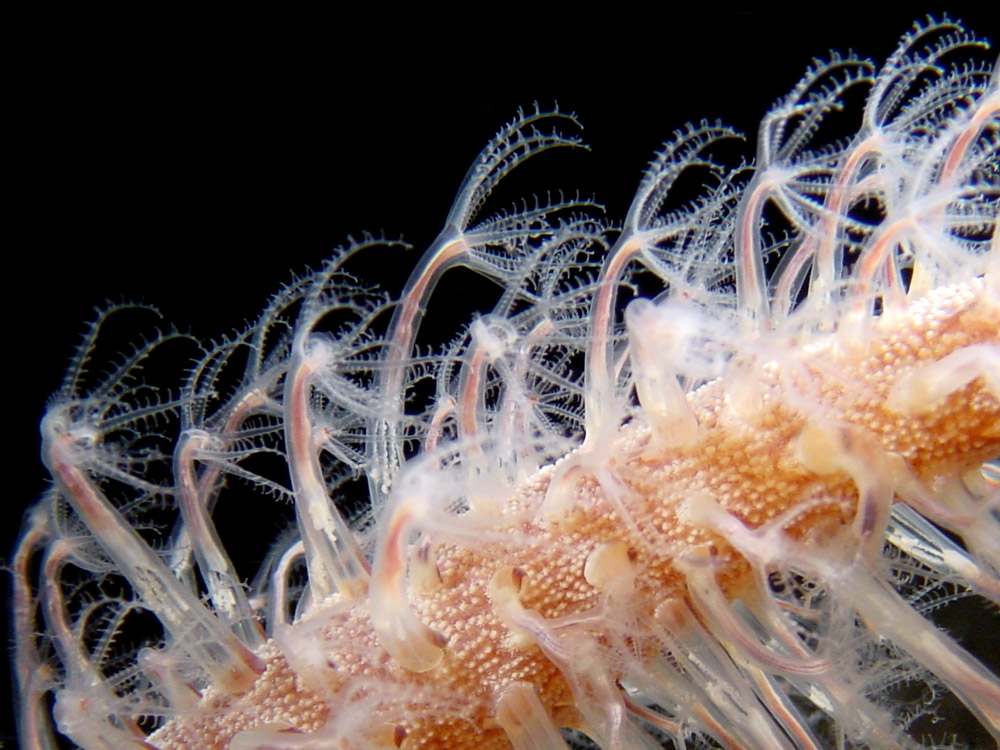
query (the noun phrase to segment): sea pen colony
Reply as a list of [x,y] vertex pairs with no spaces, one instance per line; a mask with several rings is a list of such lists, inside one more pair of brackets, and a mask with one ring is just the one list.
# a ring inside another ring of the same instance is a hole
[[[776,749],[938,747],[1000,738],[1000,679],[929,617],[936,606],[961,597],[1000,602],[1000,166],[1000,72],[982,61],[985,45],[955,23],[926,21],[911,28],[882,68],[845,54],[817,62],[761,122],[754,166],[732,166],[719,157],[739,136],[722,124],[702,123],[677,131],[650,163],[622,225],[611,230],[588,200],[530,204],[510,213],[485,211],[486,199],[509,171],[541,151],[578,144],[573,116],[536,107],[518,114],[473,162],[438,239],[425,251],[398,300],[354,277],[351,265],[382,241],[356,241],[273,297],[254,325],[237,337],[201,345],[167,328],[107,362],[92,361],[103,327],[144,311],[110,309],[94,324],[40,427],[52,487],[29,513],[13,562],[21,739],[27,748],[59,747],[259,750],[341,748],[677,748]],[[220,537],[215,510],[232,493],[257,494],[294,506],[296,524],[250,581],[241,577]],[[427,351],[414,343],[440,279],[457,265],[495,281],[500,297],[443,350]],[[826,144],[816,134],[849,91],[867,90],[854,137]],[[171,389],[155,380],[193,346],[199,350]],[[934,729],[934,713],[958,715],[964,736]],[[346,501],[363,489],[367,512]],[[677,195],[694,176],[698,193]]]

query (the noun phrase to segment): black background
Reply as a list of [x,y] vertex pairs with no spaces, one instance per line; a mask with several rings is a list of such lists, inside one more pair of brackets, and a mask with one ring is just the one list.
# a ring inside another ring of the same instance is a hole
[[[39,459],[37,426],[48,394],[55,390],[91,309],[107,300],[153,302],[175,325],[207,338],[244,326],[292,273],[320,263],[337,245],[366,231],[407,239],[416,249],[373,259],[373,278],[397,289],[420,249],[433,240],[470,161],[519,106],[557,104],[579,116],[592,151],[542,155],[518,178],[522,196],[555,188],[597,195],[613,220],[622,217],[645,164],[671,132],[691,119],[718,118],[750,134],[771,103],[791,88],[814,56],[852,49],[881,63],[913,20],[942,6],[919,6],[873,18],[868,6],[801,6],[800,14],[705,9],[680,14],[601,4],[600,13],[571,7],[550,15],[522,5],[499,5],[471,16],[418,9],[400,13],[375,6],[357,18],[264,13],[101,15],[92,12],[25,19],[8,29],[16,48],[3,120],[16,134],[7,140],[8,226],[4,252],[6,388],[14,418],[5,440],[10,490],[3,499],[0,556],[13,545],[21,514],[46,485]],[[949,11],[981,34],[1000,39],[1000,21],[984,4]],[[7,706],[7,682],[0,675],[0,704]],[[0,708],[0,740],[11,734]],[[464,286],[454,291],[456,315],[462,304]]]

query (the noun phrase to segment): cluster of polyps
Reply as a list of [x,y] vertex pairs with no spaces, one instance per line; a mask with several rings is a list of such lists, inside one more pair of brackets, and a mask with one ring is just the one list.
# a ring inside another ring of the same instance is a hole
[[[945,704],[984,737],[1000,738],[1000,680],[923,615],[934,606],[965,594],[1000,603],[1000,245],[1000,87],[997,68],[949,61],[979,43],[948,22],[914,27],[878,74],[864,61],[842,56],[816,66],[762,122],[755,169],[725,170],[714,155],[735,133],[712,123],[684,129],[653,160],[614,243],[583,201],[540,206],[475,222],[490,191],[505,174],[537,151],[578,142],[556,129],[576,124],[559,112],[522,114],[487,146],[468,174],[444,228],[395,303],[360,285],[346,271],[354,255],[380,243],[359,243],[280,292],[246,334],[208,347],[169,400],[139,380],[137,372],[187,337],[166,333],[136,348],[100,378],[87,373],[96,324],[41,427],[53,487],[31,513],[15,558],[18,674],[24,747],[56,748],[56,731],[86,748],[555,748],[592,743],[608,748],[917,748],[932,743],[933,725],[913,723]],[[298,534],[277,547],[249,588],[243,584],[212,517],[221,497],[240,492],[268,493],[294,502]],[[463,264],[498,282],[499,302],[441,354],[415,354],[420,319],[443,272]],[[857,135],[847,143],[815,149],[810,140],[846,88],[871,86]],[[355,475],[365,477],[376,523],[348,523],[336,505]],[[706,176],[703,193],[674,211],[676,178],[696,171]],[[663,291],[652,300],[636,296],[652,277]],[[412,386],[425,378],[437,388],[419,401]]]

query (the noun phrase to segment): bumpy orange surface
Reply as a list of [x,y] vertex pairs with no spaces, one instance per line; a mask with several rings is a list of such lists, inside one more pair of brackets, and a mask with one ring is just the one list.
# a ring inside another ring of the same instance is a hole
[[[461,521],[491,530],[476,545],[430,540],[412,551],[409,569],[411,608],[446,644],[441,664],[419,675],[396,665],[376,640],[363,600],[330,603],[313,617],[293,625],[264,649],[267,668],[251,691],[241,695],[207,695],[147,740],[158,749],[339,747],[346,731],[357,731],[372,747],[458,749],[511,747],[495,718],[495,702],[503,687],[521,681],[531,683],[550,715],[563,727],[581,724],[570,688],[558,666],[545,656],[530,634],[510,624],[502,594],[511,592],[522,609],[544,617],[574,659],[573,633],[599,631],[604,607],[649,618],[661,603],[686,597],[685,578],[676,557],[703,545],[713,553],[720,584],[730,597],[738,596],[750,565],[714,530],[691,522],[686,508],[692,498],[709,497],[751,529],[812,500],[808,510],[790,519],[785,532],[814,544],[843,538],[857,507],[856,481],[843,470],[815,471],[824,451],[866,457],[873,470],[903,465],[926,486],[958,476],[1000,454],[1000,402],[980,378],[919,409],[892,410],[885,404],[902,378],[965,347],[980,344],[1000,345],[1000,308],[979,282],[940,289],[913,303],[906,314],[875,320],[865,341],[790,342],[786,355],[747,365],[693,393],[689,400],[701,428],[696,442],[681,448],[658,447],[649,429],[638,420],[624,427],[606,457],[571,454],[526,482],[504,507],[473,506]],[[333,715],[354,717],[333,728]],[[639,633],[633,648],[641,655],[645,646]],[[596,460],[609,471],[604,476],[592,470]],[[631,571],[624,585],[614,584],[622,571]]]

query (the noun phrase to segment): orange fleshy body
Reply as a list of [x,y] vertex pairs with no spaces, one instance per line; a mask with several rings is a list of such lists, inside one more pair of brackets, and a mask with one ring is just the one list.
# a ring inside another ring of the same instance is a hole
[[[684,517],[688,498],[707,495],[752,530],[800,507],[782,526],[785,533],[816,546],[853,543],[847,532],[857,509],[857,487],[842,470],[822,477],[802,465],[797,442],[809,422],[856,428],[872,442],[864,450],[898,457],[921,482],[931,485],[962,476],[1000,452],[1000,399],[977,379],[915,415],[893,411],[884,404],[900,379],[961,349],[982,344],[1000,346],[1000,306],[976,283],[940,289],[913,303],[907,314],[879,321],[868,342],[859,346],[832,338],[797,355],[795,369],[768,362],[760,367],[759,406],[751,416],[734,411],[725,379],[708,384],[690,397],[701,430],[696,441],[682,449],[657,449],[648,427],[636,422],[623,429],[607,460],[619,481],[630,523],[625,523],[590,475],[550,467],[524,483],[506,509],[481,510],[497,537],[510,536],[516,544],[491,541],[478,545],[430,544],[411,558],[411,565],[430,569],[410,588],[411,607],[447,644],[441,664],[419,675],[399,667],[380,649],[362,600],[341,604],[333,601],[284,635],[307,669],[291,670],[277,643],[263,649],[268,668],[250,692],[235,696],[208,695],[197,708],[157,732],[150,741],[163,750],[224,749],[236,733],[257,729],[263,747],[285,747],[280,740],[301,731],[321,737],[336,695],[339,712],[360,711],[368,747],[456,749],[512,747],[494,717],[496,699],[510,683],[531,683],[544,706],[565,727],[581,722],[571,691],[560,670],[529,635],[505,624],[490,584],[499,571],[517,570],[519,604],[547,620],[567,623],[552,629],[572,655],[575,641],[600,650],[612,620],[636,628],[629,636],[639,655],[654,642],[643,636],[641,622],[655,622],[663,604],[686,597],[684,576],[674,561],[695,548],[710,548],[715,574],[728,595],[747,594],[749,565],[721,534]],[[594,586],[585,574],[588,558],[617,544],[627,549],[627,563]],[[573,496],[572,510],[546,515],[544,501],[554,475],[561,473],[562,492]],[[789,387],[815,401],[807,413],[786,396]],[[379,688],[364,689],[365,679],[377,679]]]

